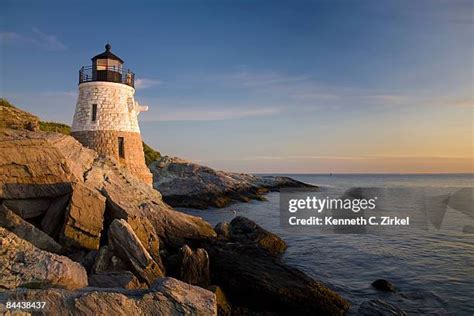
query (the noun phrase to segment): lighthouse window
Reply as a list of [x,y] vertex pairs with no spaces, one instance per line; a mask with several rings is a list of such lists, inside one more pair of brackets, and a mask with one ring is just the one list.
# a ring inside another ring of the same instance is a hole
[[92,107],[92,114],[91,118],[92,122],[95,122],[97,118],[97,104],[93,104]]
[[121,158],[125,158],[124,142],[124,138],[122,137],[118,137],[118,143],[119,157]]

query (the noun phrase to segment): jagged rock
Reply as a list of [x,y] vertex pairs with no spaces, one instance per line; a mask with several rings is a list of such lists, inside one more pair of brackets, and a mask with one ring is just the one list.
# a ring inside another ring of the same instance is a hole
[[0,292],[0,313],[5,311],[6,301],[46,301],[48,315],[73,315],[84,316],[95,315],[99,311],[101,315],[107,316],[154,315],[216,315],[217,311],[215,296],[212,292],[179,281],[171,278],[163,278],[154,283],[150,289],[134,290],[121,289],[117,288],[107,289],[88,288],[76,291],[69,291],[57,289],[39,290],[20,289],[15,291],[8,291]]
[[264,229],[260,226],[254,222],[249,219],[242,216],[236,216],[231,222],[229,226],[229,234],[232,241],[243,243],[253,242],[263,249],[274,255],[277,255],[282,253],[286,250],[287,246],[285,242],[278,236]]
[[61,239],[65,245],[94,250],[98,250],[102,228],[103,228],[103,220],[105,208],[105,198],[96,191],[88,188],[84,185],[78,183],[73,186],[73,191],[65,216],[65,223],[61,235]]
[[76,178],[83,180],[85,175],[91,168],[93,163],[98,156],[97,152],[88,148],[82,146],[82,144],[75,139],[73,137],[57,133],[41,133],[43,134],[39,137],[46,138],[51,145],[57,149],[64,157],[69,168]]
[[47,198],[43,198],[41,199],[20,199],[4,200],[2,204],[10,209],[23,218],[26,219],[34,218],[43,214],[47,211],[51,204],[51,199]]
[[385,301],[380,299],[365,301],[360,305],[358,309],[357,314],[363,316],[403,316],[408,315],[404,311],[389,303]]
[[43,231],[51,236],[55,237],[59,234],[61,227],[62,223],[64,223],[65,215],[66,210],[69,203],[70,198],[69,194],[58,197],[53,200],[50,206],[43,217],[41,221],[41,227]]
[[61,253],[62,247],[56,241],[46,234],[28,222],[24,220],[19,216],[4,206],[2,204],[0,207],[0,226],[15,234],[22,239],[28,241],[38,248],[50,252],[57,253]]
[[218,236],[224,239],[228,239],[230,236],[230,227],[228,222],[219,222],[214,228]]
[[371,285],[378,290],[389,292],[396,292],[396,290],[392,283],[384,279],[378,279],[373,282],[372,283]]
[[16,235],[3,228],[0,228],[0,268],[0,288],[5,289],[13,289],[18,287],[35,288],[45,288],[54,287],[70,289],[75,289],[87,286],[87,277],[85,269],[79,264],[72,261],[66,257],[53,254],[39,249],[30,243],[21,239]]
[[137,289],[146,287],[144,284],[140,283],[138,279],[131,272],[127,271],[123,271],[119,272],[107,272],[96,274],[92,274],[88,276],[89,286],[93,287],[108,288],[114,288],[116,287],[128,289]]
[[129,264],[130,268],[142,279],[150,286],[157,278],[164,276],[164,272],[160,268],[160,266],[156,263],[142,244],[128,223],[123,219],[121,220],[114,220],[110,225],[108,234],[109,242],[109,247],[111,247],[114,253],[124,261]]
[[98,254],[95,259],[95,261],[92,267],[92,272],[96,274],[107,272],[114,272],[125,271],[127,270],[127,266],[121,259],[114,255],[113,251],[107,246],[102,246],[99,250]]
[[236,244],[217,240],[205,245],[211,261],[212,283],[220,286],[231,300],[233,305],[246,307],[251,310],[282,314],[307,315],[343,315],[349,308],[349,303],[322,283],[312,279],[302,272],[283,263],[279,257],[272,256],[266,251],[252,244]]
[[286,177],[261,177],[247,174],[218,171],[175,157],[164,156],[152,163],[149,167],[153,174],[154,181],[153,186],[162,193],[165,202],[175,207],[188,207],[202,209],[210,207],[223,207],[234,201],[241,201],[246,202],[252,199],[262,199],[262,194],[285,187],[315,187]]
[[194,252],[189,246],[185,245],[179,251],[178,261],[179,273],[179,279],[187,283],[204,287],[208,286],[210,283],[209,256],[205,250],[201,248],[197,248]]
[[27,199],[50,198],[60,196],[71,192],[71,183],[77,181],[77,179],[72,172],[63,154],[48,141],[47,137],[48,133],[8,130],[0,130],[0,199]]
[[218,313],[219,316],[228,316],[232,315],[232,310],[231,305],[230,305],[226,296],[220,287],[215,285],[212,285],[207,287],[208,290],[212,292],[216,295],[216,298]]
[[35,131],[39,130],[39,118],[27,112],[21,110],[14,107],[9,107],[0,105],[0,128],[19,129],[24,129],[28,130]]
[[158,257],[156,246],[159,240],[171,247],[180,247],[186,243],[191,243],[217,236],[211,225],[200,218],[175,211],[162,201],[161,194],[149,186],[132,177],[111,160],[97,160],[87,176],[86,184],[96,188],[102,192],[107,199],[107,216],[111,219],[125,219],[133,228],[142,243],[155,259]]

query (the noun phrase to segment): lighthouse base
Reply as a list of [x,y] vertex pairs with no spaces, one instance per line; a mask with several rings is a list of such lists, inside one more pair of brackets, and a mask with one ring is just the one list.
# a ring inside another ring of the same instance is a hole
[[108,130],[110,131],[75,131],[70,134],[84,146],[94,150],[101,156],[106,156],[115,158],[120,164],[129,170],[131,174],[143,182],[152,185],[153,176],[145,163],[143,150],[143,146],[140,133],[133,132],[117,131]]

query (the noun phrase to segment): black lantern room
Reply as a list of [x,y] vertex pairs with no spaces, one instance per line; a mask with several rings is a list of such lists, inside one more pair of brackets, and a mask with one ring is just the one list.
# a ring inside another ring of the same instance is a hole
[[84,82],[99,81],[122,83],[134,87],[134,74],[129,70],[124,70],[123,66],[124,62],[122,59],[111,52],[111,45],[107,44],[105,47],[106,51],[91,58],[93,66],[82,67],[79,72],[79,84]]

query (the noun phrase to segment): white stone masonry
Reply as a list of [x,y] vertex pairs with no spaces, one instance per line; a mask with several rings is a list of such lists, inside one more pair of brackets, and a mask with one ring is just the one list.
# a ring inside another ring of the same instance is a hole
[[[83,83],[79,84],[79,93],[72,126],[72,132],[85,131],[97,131],[101,130],[133,132],[140,133],[137,117],[139,113],[148,110],[148,106],[143,106],[134,100],[134,95],[135,89],[127,85],[120,83],[95,81]],[[92,121],[92,112],[93,104],[97,105],[96,121]]]

